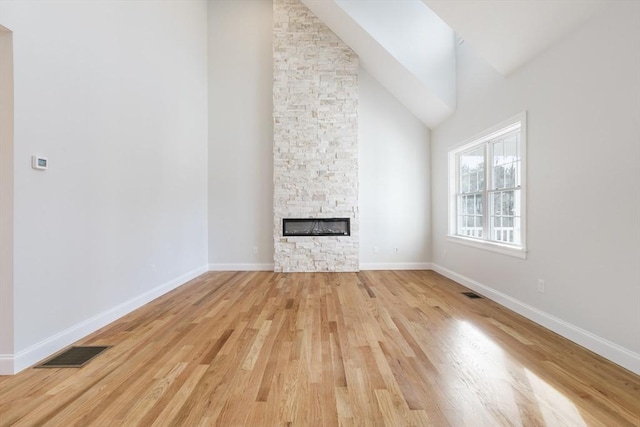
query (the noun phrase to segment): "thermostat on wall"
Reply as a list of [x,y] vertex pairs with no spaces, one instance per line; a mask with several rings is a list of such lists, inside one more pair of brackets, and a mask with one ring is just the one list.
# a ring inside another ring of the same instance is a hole
[[36,156],[32,156],[32,167],[33,169],[46,170],[48,166],[48,159],[44,157]]

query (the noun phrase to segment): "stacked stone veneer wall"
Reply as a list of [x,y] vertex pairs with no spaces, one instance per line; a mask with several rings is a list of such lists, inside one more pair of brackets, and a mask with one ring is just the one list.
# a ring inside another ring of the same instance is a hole
[[[346,45],[298,0],[274,0],[273,48],[274,76],[273,92],[274,116],[274,253],[275,271],[287,272],[302,271],[357,271],[359,267],[358,178],[358,56]],[[322,218],[347,217],[351,219],[351,236],[329,237],[282,237],[282,218],[295,218]]]

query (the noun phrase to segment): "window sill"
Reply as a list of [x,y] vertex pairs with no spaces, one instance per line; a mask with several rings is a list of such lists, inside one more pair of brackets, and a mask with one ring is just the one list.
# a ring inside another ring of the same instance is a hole
[[527,259],[527,250],[523,248],[518,248],[491,242],[461,237],[462,236],[448,235],[446,239],[450,242],[498,253],[522,259]]

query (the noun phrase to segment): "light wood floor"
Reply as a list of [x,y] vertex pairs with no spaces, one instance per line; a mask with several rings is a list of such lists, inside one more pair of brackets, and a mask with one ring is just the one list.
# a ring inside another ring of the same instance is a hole
[[487,299],[471,300],[459,293],[467,289],[431,271],[415,272],[390,272],[279,274],[266,272],[208,273],[82,340],[81,345],[114,345],[81,369],[29,369],[15,376],[0,378],[0,425],[103,426],[155,425],[218,426],[383,426],[640,426],[640,378],[495,304]]

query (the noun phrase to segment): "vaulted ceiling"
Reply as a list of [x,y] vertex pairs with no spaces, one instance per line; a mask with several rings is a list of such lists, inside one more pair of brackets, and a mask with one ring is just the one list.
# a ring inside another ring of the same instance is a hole
[[423,2],[454,29],[472,48],[501,74],[508,75],[533,58],[550,47],[595,14],[602,11],[606,7],[608,2],[604,0],[478,0],[423,0]]
[[357,53],[363,66],[390,92],[427,126],[433,128],[454,113],[456,105],[455,55],[456,34],[501,74],[507,76],[567,35],[591,17],[605,8],[609,0],[348,0],[302,0],[304,4]]

